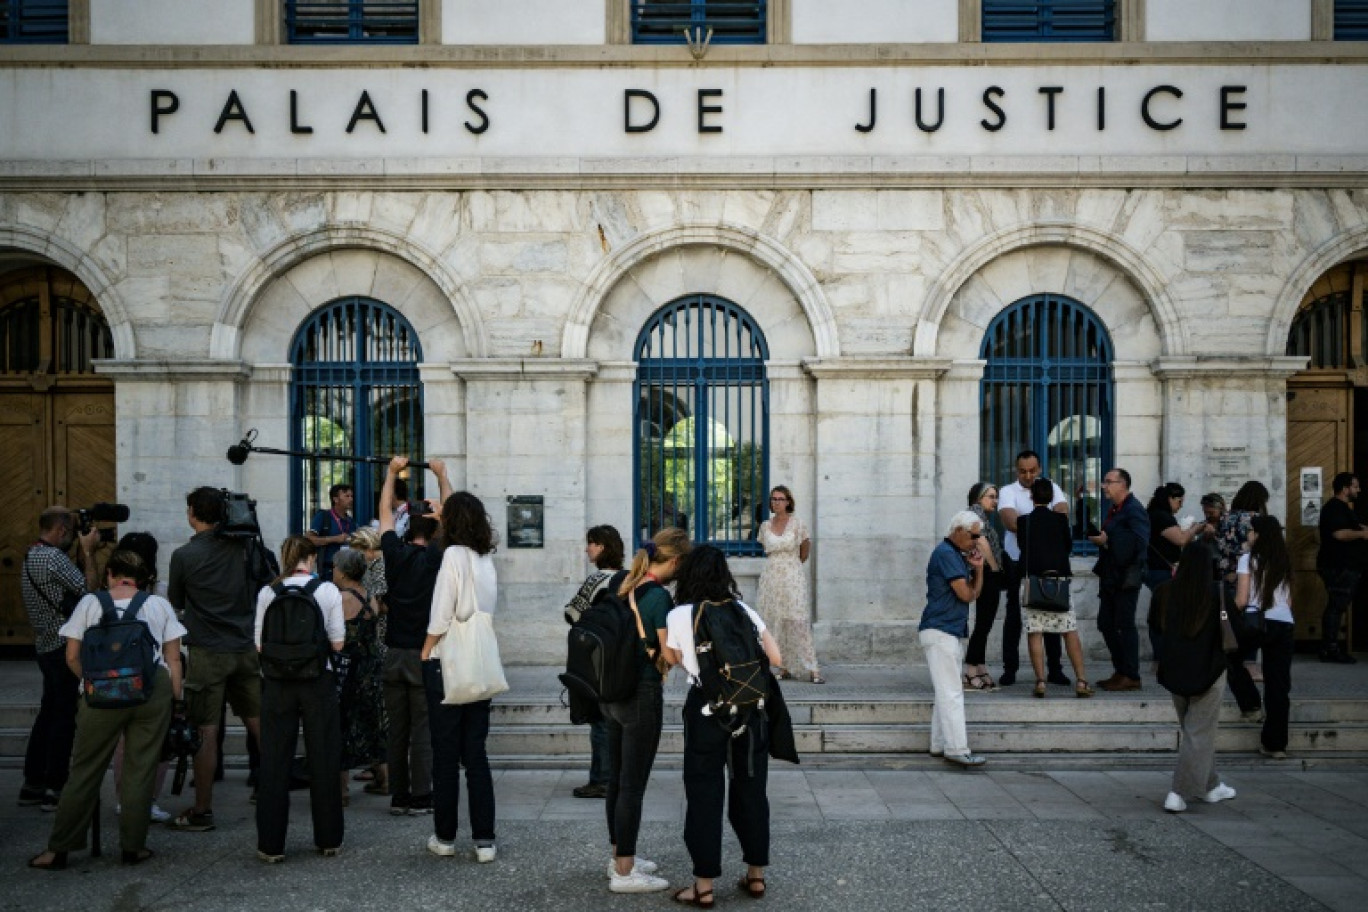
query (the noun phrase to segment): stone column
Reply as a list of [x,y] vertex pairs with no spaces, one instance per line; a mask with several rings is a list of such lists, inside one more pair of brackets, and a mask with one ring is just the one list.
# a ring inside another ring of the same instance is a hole
[[816,553],[816,628],[819,657],[824,661],[901,662],[920,654],[915,634],[924,600],[924,574],[929,552],[939,538],[937,508],[937,385],[952,363],[944,359],[849,357],[807,361],[804,366],[816,380],[816,506],[812,524],[820,540]]
[[[555,664],[564,660],[564,622],[560,611],[583,575],[583,540],[586,499],[587,431],[587,384],[598,368],[592,360],[487,358],[454,360],[449,369],[465,386],[465,487],[483,500],[501,539],[496,556],[500,587],[497,621],[502,657],[509,663]],[[507,534],[507,499],[523,494],[543,497],[544,531],[541,547],[514,547]]]

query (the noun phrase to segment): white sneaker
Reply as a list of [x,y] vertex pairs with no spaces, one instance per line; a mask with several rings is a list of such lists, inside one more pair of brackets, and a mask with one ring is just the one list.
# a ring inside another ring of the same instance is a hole
[[1236,790],[1223,783],[1219,783],[1218,786],[1209,791],[1204,797],[1205,803],[1216,803],[1227,800],[1232,799],[1236,797]]
[[444,842],[434,835],[431,835],[427,843],[427,850],[437,856],[447,857],[454,856],[457,850],[454,842]]
[[168,812],[162,809],[154,803],[151,808],[150,813],[150,818],[153,822],[160,823],[165,823],[172,819],[172,815]]
[[1169,792],[1165,800],[1163,806],[1165,810],[1171,813],[1180,813],[1186,810],[1187,806],[1183,798],[1175,792]]
[[[657,873],[658,867],[657,863],[641,856],[637,856],[634,861],[634,865],[633,870],[649,875]],[[610,858],[607,868],[607,876],[611,879],[616,873],[616,869],[615,860]]]
[[624,876],[613,873],[610,879],[610,891],[616,893],[645,893],[662,891],[668,889],[669,884],[667,880],[644,873],[638,868],[634,868],[630,874]]
[[477,862],[482,863],[489,863],[495,861],[497,853],[496,845],[481,846],[477,845],[475,848],[475,857]]

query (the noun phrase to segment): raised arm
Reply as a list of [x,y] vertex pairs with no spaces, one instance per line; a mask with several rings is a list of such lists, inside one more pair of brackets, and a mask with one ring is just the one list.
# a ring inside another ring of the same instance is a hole
[[395,527],[394,514],[394,489],[397,476],[409,463],[408,457],[395,456],[390,461],[387,467],[386,475],[382,488],[378,509],[379,513],[378,519],[381,536],[388,531],[394,531]]

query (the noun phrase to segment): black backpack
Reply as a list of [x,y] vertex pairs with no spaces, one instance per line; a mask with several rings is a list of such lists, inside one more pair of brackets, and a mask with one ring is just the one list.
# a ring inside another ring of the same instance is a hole
[[289,585],[282,581],[271,586],[275,596],[264,612],[261,639],[260,661],[263,677],[282,681],[306,681],[318,678],[324,670],[329,647],[321,609],[313,595],[322,582],[316,577],[303,586]]
[[736,737],[745,732],[753,712],[763,710],[768,687],[768,659],[764,652],[759,632],[742,606],[733,599],[722,603],[703,602],[695,606],[693,613],[693,635],[700,673],[701,688],[706,701],[703,712]]
[[102,590],[95,594],[102,608],[102,615],[98,624],[86,630],[81,645],[82,688],[88,706],[92,708],[128,708],[145,704],[150,698],[157,670],[157,643],[146,623],[136,616],[148,594],[141,591],[135,594],[121,615],[108,591]]
[[[619,573],[594,599],[590,606],[571,627],[568,636],[566,671],[558,677],[570,694],[572,719],[588,710],[577,708],[577,701],[618,702],[628,699],[635,693],[641,678],[643,644],[634,613],[628,601],[616,592],[623,573]],[[659,586],[656,582],[646,586]]]

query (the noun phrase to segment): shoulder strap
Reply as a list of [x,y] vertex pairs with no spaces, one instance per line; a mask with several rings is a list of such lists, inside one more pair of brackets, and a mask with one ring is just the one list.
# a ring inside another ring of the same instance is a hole
[[[34,579],[27,561],[27,553],[24,563],[24,571],[30,586],[48,606],[61,615],[61,608],[43,591],[41,587]],[[29,553],[33,552],[33,548],[29,548]]]
[[[635,620],[639,636],[644,645],[648,643],[641,616],[637,607],[634,589],[629,592],[628,601]],[[645,646],[648,657],[654,659],[654,655],[655,651],[648,645]]]
[[139,589],[131,599],[128,606],[124,610],[122,616],[122,620],[135,620],[137,615],[141,607],[146,601],[148,597],[148,593]]
[[108,590],[100,589],[95,594],[102,610],[101,622],[104,622],[112,617],[117,615],[117,610],[113,599]]
[[302,588],[304,593],[312,597],[316,591],[322,584],[323,581],[318,577],[314,577],[306,584]]

